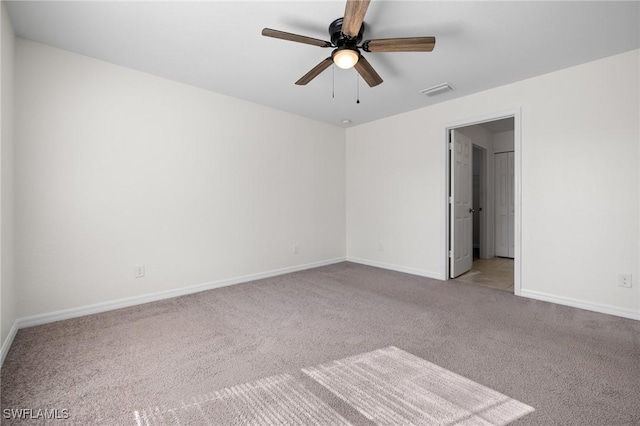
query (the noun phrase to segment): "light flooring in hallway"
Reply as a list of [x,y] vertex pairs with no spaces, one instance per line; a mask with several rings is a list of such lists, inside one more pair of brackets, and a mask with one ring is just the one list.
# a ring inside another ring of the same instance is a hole
[[514,289],[514,260],[510,258],[495,257],[488,259],[475,259],[471,270],[455,279],[470,284],[474,284],[501,290],[513,293]]

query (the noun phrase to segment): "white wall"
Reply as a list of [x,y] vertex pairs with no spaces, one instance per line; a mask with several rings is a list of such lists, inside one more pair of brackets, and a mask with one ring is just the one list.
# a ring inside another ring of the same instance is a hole
[[514,151],[514,131],[509,131],[499,132],[493,134],[493,147],[495,153],[506,152]]
[[0,345],[4,345],[17,317],[17,300],[15,286],[14,263],[14,234],[13,211],[14,206],[13,157],[14,142],[13,135],[13,102],[14,48],[15,38],[10,20],[7,13],[5,4],[3,1],[0,8],[0,35],[1,39],[0,52],[0,93],[1,97],[0,108],[0,204],[0,307],[1,336]]
[[[340,257],[345,255],[345,232],[348,258],[430,276],[444,277],[444,158],[443,129],[447,124],[509,109],[522,108],[522,288],[530,293],[598,304],[625,312],[639,312],[640,194],[639,52],[631,52],[348,129],[346,136],[342,129],[20,39],[16,40],[15,155],[16,271],[21,317]],[[634,289],[616,287],[619,272],[634,274]],[[148,277],[133,279],[133,264],[145,263]],[[292,254],[293,244],[300,244],[301,254]]]
[[[446,125],[507,110],[521,108],[522,174],[522,288],[526,295],[572,303],[640,318],[639,222],[640,210],[640,115],[639,54],[636,50],[352,128],[347,130],[347,257],[444,278],[444,154],[443,130]],[[632,289],[617,287],[618,273],[633,273],[635,285]],[[384,243],[385,251],[377,250],[378,241]]]
[[[16,48],[15,160],[16,180],[16,253],[21,317],[343,257],[345,253],[345,130],[335,127],[17,38]],[[133,279],[133,266],[140,263],[146,265],[146,278]],[[300,254],[293,254],[293,245],[300,244]]]

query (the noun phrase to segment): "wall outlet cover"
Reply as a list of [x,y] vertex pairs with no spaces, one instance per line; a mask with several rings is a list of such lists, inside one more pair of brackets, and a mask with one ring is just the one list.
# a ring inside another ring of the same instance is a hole
[[620,287],[631,288],[632,286],[632,275],[630,274],[619,274],[619,279],[618,284]]
[[143,265],[137,265],[135,266],[134,267],[134,278],[141,278],[145,276],[145,266]]

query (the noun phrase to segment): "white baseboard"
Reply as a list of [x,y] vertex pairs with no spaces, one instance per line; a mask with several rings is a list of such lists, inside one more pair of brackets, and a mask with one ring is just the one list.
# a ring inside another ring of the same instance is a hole
[[19,326],[18,320],[15,320],[7,336],[3,342],[0,351],[0,368],[1,368],[12,344],[18,330]]
[[345,259],[349,262],[357,263],[380,268],[390,270],[421,276],[440,280],[444,280],[443,274],[437,273],[430,271],[420,269],[401,266],[380,262],[364,259],[352,257],[348,257]]
[[606,314],[637,320],[640,320],[640,312],[631,309],[621,308],[609,305],[592,302],[560,296],[553,295],[541,292],[522,289],[520,295],[520,296],[529,298],[558,304]]
[[[640,312],[629,309],[621,308],[609,305],[597,303],[534,291],[521,289],[519,296],[553,303],[615,316],[637,320],[640,320]],[[441,274],[429,271],[390,264],[347,256],[346,260],[352,262],[381,268],[441,280],[446,278]]]
[[222,280],[185,287],[159,292],[151,293],[120,299],[83,306],[20,318],[16,321],[18,329],[84,316],[108,311],[156,301],[190,294],[256,280],[337,263],[345,261],[344,257],[332,259],[294,266]]
[[[98,313],[180,296],[251,281],[324,266],[346,261],[440,280],[445,279],[442,274],[420,269],[412,268],[352,257],[342,257],[253,274],[159,292],[146,294],[47,313],[27,317],[19,318],[15,321],[1,347],[0,354],[0,367],[2,366],[18,330],[24,328]],[[640,320],[640,312],[612,306],[522,289],[520,296],[534,299],[636,320]]]

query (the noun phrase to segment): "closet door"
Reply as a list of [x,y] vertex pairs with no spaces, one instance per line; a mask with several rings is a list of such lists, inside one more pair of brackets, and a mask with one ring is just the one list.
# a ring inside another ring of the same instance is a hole
[[495,153],[495,199],[496,203],[495,208],[495,230],[496,256],[514,258],[514,152]]

